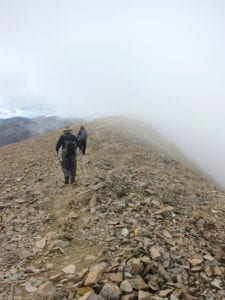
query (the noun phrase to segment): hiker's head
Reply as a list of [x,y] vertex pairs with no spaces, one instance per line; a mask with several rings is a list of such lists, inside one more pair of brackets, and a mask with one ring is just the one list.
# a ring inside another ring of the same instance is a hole
[[82,127],[81,125],[80,130],[84,130],[85,129],[83,125]]
[[70,133],[72,130],[73,129],[69,126],[66,126],[63,130],[64,133]]

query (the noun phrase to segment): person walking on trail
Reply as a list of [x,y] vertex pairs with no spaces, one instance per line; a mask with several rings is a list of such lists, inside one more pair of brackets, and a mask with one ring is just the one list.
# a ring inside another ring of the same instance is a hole
[[61,146],[62,148],[62,159],[61,166],[62,164],[62,169],[65,179],[65,184],[71,184],[75,183],[76,171],[77,165],[76,154],[78,145],[78,141],[75,135],[71,133],[72,129],[73,128],[65,127],[67,128],[63,129],[63,133],[59,138],[56,144],[55,150],[56,150],[58,156],[58,152]]
[[80,151],[84,156],[86,152],[87,140],[88,135],[86,130],[84,126],[81,126],[77,136],[78,140],[78,143]]

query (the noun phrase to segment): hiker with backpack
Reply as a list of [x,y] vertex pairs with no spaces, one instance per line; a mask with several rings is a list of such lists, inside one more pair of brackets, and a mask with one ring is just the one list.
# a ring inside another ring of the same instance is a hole
[[84,126],[81,126],[77,136],[79,148],[81,153],[82,153],[84,156],[86,152],[87,140],[88,135],[86,130]]
[[76,154],[78,145],[78,141],[76,137],[76,136],[71,133],[72,129],[72,128],[67,127],[62,131],[64,132],[59,138],[56,144],[55,150],[56,150],[58,156],[58,152],[61,146],[62,148],[62,159],[61,166],[62,164],[62,169],[65,179],[65,184],[71,184],[75,183],[76,171],[77,165]]

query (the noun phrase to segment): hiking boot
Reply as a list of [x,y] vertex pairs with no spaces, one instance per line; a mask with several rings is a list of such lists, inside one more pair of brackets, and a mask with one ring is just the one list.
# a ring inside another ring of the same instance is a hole
[[69,184],[69,176],[65,176],[65,184]]
[[70,183],[73,184],[75,183],[75,178],[71,178],[71,179]]

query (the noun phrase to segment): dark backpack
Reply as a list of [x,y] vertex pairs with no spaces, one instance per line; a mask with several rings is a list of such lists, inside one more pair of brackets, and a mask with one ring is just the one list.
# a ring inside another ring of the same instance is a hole
[[76,139],[65,139],[65,146],[64,151],[66,152],[64,152],[67,157],[70,156],[75,156],[76,152],[77,144],[75,140]]

